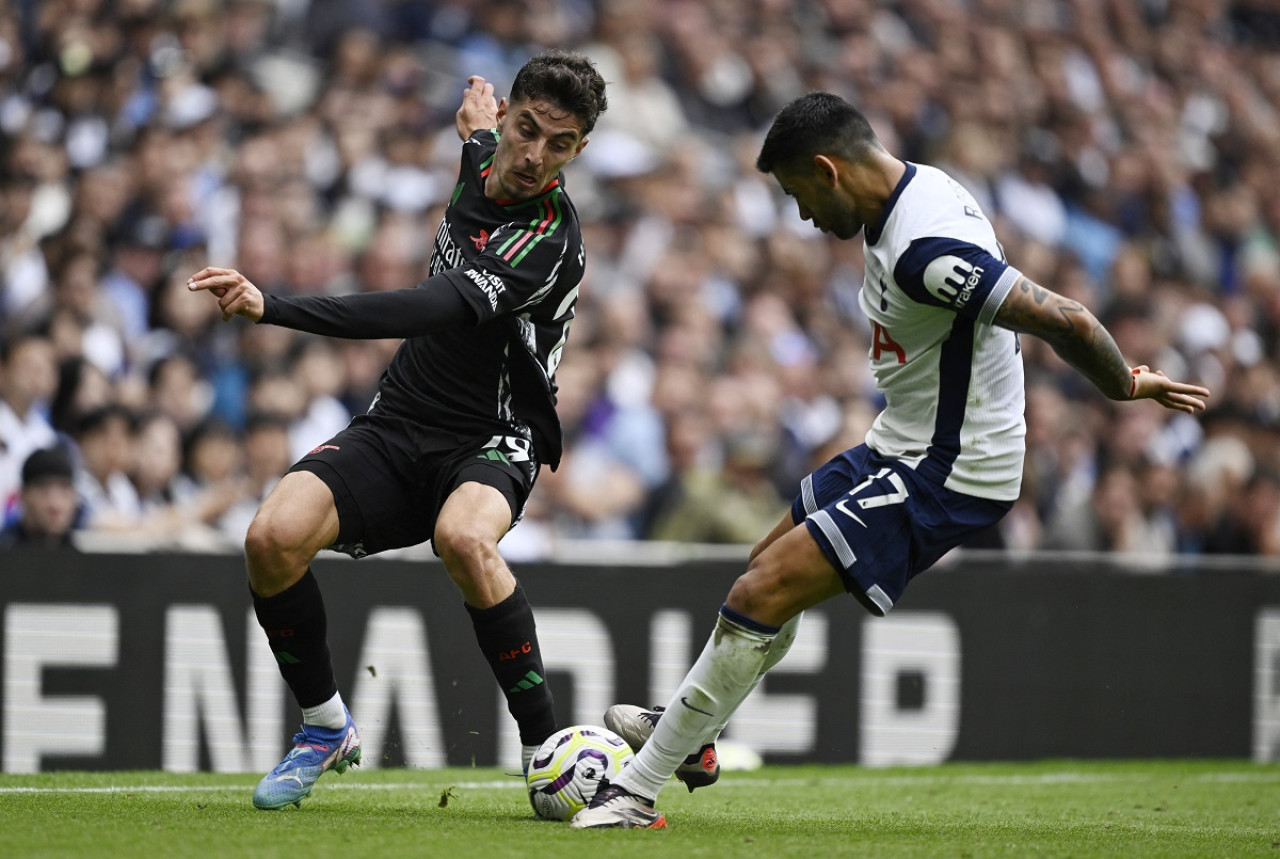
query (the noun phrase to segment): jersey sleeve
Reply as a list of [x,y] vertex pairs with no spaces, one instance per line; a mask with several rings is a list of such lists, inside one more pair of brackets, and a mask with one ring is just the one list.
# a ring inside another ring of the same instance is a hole
[[452,284],[438,282],[438,278],[431,278],[414,287],[400,290],[371,292],[337,296],[317,295],[291,296],[265,295],[262,322],[316,334],[352,339],[399,338],[417,336],[446,327],[475,324],[475,317],[470,304],[464,301]]
[[991,324],[1001,304],[1021,275],[1019,271],[978,245],[952,238],[927,237],[914,240],[899,257],[894,269],[894,279],[902,290],[919,303],[945,308],[985,324]]
[[471,306],[480,322],[524,309],[536,304],[552,290],[562,266],[581,256],[581,241],[571,241],[567,214],[562,210],[559,195],[554,195],[539,204],[537,215],[528,220],[508,222],[489,236],[483,253],[453,269],[443,272],[438,276],[448,279]]

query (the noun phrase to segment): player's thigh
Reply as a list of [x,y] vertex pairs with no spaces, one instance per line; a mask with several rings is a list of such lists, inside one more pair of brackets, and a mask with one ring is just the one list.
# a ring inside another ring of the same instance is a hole
[[753,558],[746,572],[736,580],[726,601],[730,608],[762,624],[780,626],[800,612],[845,592],[844,581],[803,524],[786,529]]
[[252,530],[258,530],[275,543],[285,546],[312,546],[316,552],[332,543],[338,532],[338,515],[332,492],[325,482],[313,473],[305,471],[293,471],[285,474],[268,495],[256,515]]
[[540,469],[527,440],[519,437],[478,437],[460,445],[438,469],[439,509],[435,524],[433,542],[439,554],[441,544],[451,541],[483,539],[496,544],[521,518]]
[[496,545],[511,527],[513,516],[512,505],[507,495],[491,482],[464,480],[446,497],[436,521],[434,541],[439,551],[444,552],[449,545],[462,548],[479,543]]
[[509,528],[512,515],[508,500],[494,487],[487,484],[467,481],[457,486],[447,498],[437,519],[433,547],[444,563],[445,569],[468,605],[480,609],[490,608],[510,596],[516,586],[516,580],[497,549],[498,542]]
[[333,542],[338,533],[338,516],[332,493],[324,482],[311,472],[289,472],[276,485],[263,503],[251,524],[245,539],[246,558],[251,585],[258,596],[270,596],[289,587],[301,577],[316,554]]

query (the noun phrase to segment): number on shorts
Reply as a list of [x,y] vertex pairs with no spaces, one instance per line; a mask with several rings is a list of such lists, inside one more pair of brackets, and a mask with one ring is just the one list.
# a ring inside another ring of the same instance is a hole
[[510,462],[526,462],[532,460],[531,444],[530,440],[519,436],[506,436],[494,435],[484,447],[485,449],[494,448],[500,448]]
[[894,488],[894,492],[857,499],[859,507],[865,510],[904,502],[910,495],[900,475],[888,468],[882,468],[879,472],[865,480],[852,490],[849,495],[856,495],[877,479],[887,477],[889,482]]

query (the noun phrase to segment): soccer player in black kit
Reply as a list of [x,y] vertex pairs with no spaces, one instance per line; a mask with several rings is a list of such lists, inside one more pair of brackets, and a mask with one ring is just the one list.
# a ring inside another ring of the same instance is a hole
[[325,547],[358,557],[430,540],[464,599],[480,646],[518,723],[525,767],[535,748],[557,728],[529,601],[497,550],[498,541],[519,520],[541,464],[556,468],[562,451],[553,380],[570,327],[585,260],[580,224],[559,172],[580,152],[606,103],[605,83],[588,59],[576,54],[549,52],[533,58],[518,71],[508,98],[495,103],[492,84],[473,76],[456,118],[463,147],[459,179],[437,232],[427,280],[404,290],[336,296],[267,296],[235,270],[208,267],[189,278],[188,289],[212,292],[226,321],[235,316],[324,335],[349,338],[405,338],[383,375],[370,410],[296,463],[264,501],[246,535],[245,550],[255,613],[304,716],[288,756],[260,782],[252,799],[258,808],[275,809],[300,802],[329,768],[341,772],[361,758],[359,735],[338,691],[327,646],[325,606],[309,563]]

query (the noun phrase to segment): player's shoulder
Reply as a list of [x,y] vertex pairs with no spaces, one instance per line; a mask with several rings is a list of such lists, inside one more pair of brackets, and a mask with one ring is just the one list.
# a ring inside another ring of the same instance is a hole
[[971,193],[944,171],[928,165],[914,165],[914,174],[895,206],[895,215],[886,226],[886,236],[893,243],[904,247],[919,237],[934,236],[950,236],[984,244],[992,229],[987,217]]
[[918,217],[986,219],[985,215],[974,197],[963,185],[941,169],[930,165],[915,165],[915,175],[907,190],[910,196],[908,209]]
[[500,136],[496,128],[489,129],[479,129],[472,132],[472,133],[464,143],[464,149],[468,147],[477,147],[483,150],[490,150],[495,149]]
[[476,170],[481,170],[493,157],[497,146],[498,134],[497,129],[482,129],[473,132],[463,143],[462,158],[464,169],[468,166]]

